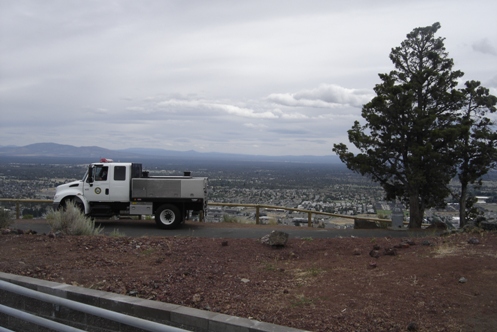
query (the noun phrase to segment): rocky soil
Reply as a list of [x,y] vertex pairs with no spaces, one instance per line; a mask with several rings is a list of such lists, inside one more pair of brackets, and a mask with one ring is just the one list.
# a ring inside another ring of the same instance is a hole
[[332,238],[328,239],[290,238],[285,247],[273,247],[252,239],[214,239],[190,237],[118,237],[102,236],[88,237],[9,234],[0,236],[0,271],[111,292],[172,303],[314,331],[497,331],[497,232],[478,233],[465,233],[441,237],[407,233],[411,238]]

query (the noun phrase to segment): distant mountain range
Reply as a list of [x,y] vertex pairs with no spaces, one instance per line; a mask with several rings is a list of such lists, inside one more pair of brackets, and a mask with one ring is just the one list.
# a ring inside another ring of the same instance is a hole
[[340,159],[335,155],[323,156],[274,156],[252,155],[220,153],[211,152],[207,153],[192,151],[176,151],[160,149],[142,148],[131,148],[120,150],[111,150],[95,146],[85,146],[79,147],[53,143],[37,143],[24,146],[0,146],[0,157],[32,157],[83,158],[90,158],[96,160],[104,157],[119,160],[140,161],[140,159],[164,159],[171,158],[189,160],[220,160],[243,161],[285,162],[304,163],[341,163]]

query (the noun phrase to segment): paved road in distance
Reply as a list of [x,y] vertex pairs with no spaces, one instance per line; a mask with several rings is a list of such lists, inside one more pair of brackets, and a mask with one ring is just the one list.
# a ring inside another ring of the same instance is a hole
[[[130,237],[153,236],[180,236],[197,237],[220,238],[252,238],[256,239],[268,234],[273,230],[278,230],[283,231],[289,234],[291,238],[321,238],[352,237],[414,237],[434,235],[434,231],[416,231],[384,229],[342,229],[298,227],[294,226],[254,225],[248,225],[232,223],[201,223],[188,221],[176,230],[166,230],[157,228],[154,220],[97,220],[96,225],[103,228],[103,234],[108,235],[115,231]],[[26,230],[31,230],[35,231],[39,234],[48,234],[50,231],[50,227],[45,220],[41,219],[33,220],[24,220],[20,219],[15,221],[11,228]]]

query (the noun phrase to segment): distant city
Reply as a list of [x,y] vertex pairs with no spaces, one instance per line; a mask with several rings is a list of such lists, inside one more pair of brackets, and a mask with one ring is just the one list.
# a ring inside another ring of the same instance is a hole
[[[268,161],[246,161],[223,159],[200,159],[175,157],[128,160],[135,162],[142,162],[144,169],[150,170],[150,175],[181,175],[186,170],[191,171],[193,176],[204,176],[209,178],[209,202],[248,204],[259,204],[301,209],[353,216],[360,215],[389,218],[390,203],[384,201],[384,193],[381,187],[368,179],[350,171],[342,163],[315,163]],[[52,199],[57,185],[82,178],[88,164],[97,158],[0,156],[0,198]],[[209,206],[206,221],[255,222],[255,208]],[[262,223],[275,223],[299,226],[307,226],[307,214],[277,209],[262,210],[260,214]],[[486,204],[497,203],[497,178],[493,172],[473,194],[485,197]],[[351,220],[313,214],[313,222],[316,227],[352,227]],[[21,213],[24,217],[43,218],[52,205],[31,203],[23,205]],[[426,216],[436,214],[457,216],[457,206],[449,202],[448,208],[440,211],[427,211]],[[15,208],[11,203],[2,203],[2,207],[11,209]],[[486,211],[489,218],[495,218],[494,211]]]

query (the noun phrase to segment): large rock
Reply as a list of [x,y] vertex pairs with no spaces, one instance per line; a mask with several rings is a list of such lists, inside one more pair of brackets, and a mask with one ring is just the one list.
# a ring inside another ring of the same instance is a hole
[[288,240],[290,234],[279,231],[274,231],[274,229],[271,233],[266,235],[261,238],[261,243],[273,246],[285,246]]

